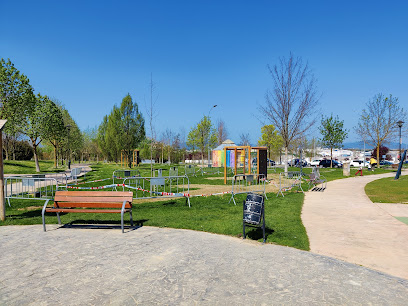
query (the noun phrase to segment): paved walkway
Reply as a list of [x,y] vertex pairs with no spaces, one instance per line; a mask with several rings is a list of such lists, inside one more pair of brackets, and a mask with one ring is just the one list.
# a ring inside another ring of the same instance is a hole
[[[408,226],[392,216],[390,208],[372,203],[364,192],[365,185],[374,180],[384,177],[394,176],[396,174],[384,174],[370,176],[354,177],[329,182],[324,192],[310,192],[306,193],[302,214],[302,219],[308,234],[310,242],[311,252],[336,258],[384,272],[396,276],[408,279]],[[408,210],[408,205],[399,207],[398,214],[402,214],[401,210]]]
[[225,236],[186,230],[145,227],[123,233],[118,229],[58,228],[50,224],[48,232],[43,232],[41,225],[0,227],[0,305],[29,305],[133,305],[137,304],[148,305],[162,304],[179,305],[261,305],[304,304],[322,305],[349,304],[406,305],[408,298],[408,281],[335,259],[291,248],[266,244]]

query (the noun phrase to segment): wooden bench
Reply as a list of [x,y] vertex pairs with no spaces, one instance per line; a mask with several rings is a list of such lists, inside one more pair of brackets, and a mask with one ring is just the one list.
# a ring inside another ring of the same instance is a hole
[[55,212],[57,215],[59,224],[61,224],[59,213],[121,213],[121,224],[122,234],[124,231],[124,213],[129,211],[130,217],[130,223],[133,227],[132,209],[133,193],[130,191],[126,192],[108,191],[56,191],[54,199],[54,203],[53,207],[47,207],[49,200],[47,200],[43,207],[42,212],[43,229],[46,231],[45,218],[45,212]]

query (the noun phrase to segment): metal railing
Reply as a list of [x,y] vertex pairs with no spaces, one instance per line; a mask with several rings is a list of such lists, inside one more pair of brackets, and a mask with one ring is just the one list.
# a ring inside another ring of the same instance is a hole
[[284,198],[284,196],[283,191],[287,191],[293,189],[291,188],[297,187],[297,191],[299,191],[299,188],[303,193],[302,184],[301,186],[303,174],[301,172],[297,171],[290,171],[286,174],[283,172],[279,174],[279,190],[277,194],[278,197],[280,193]]
[[196,167],[193,165],[185,165],[185,175],[188,176],[196,176]]
[[147,177],[137,177],[125,178],[123,181],[123,188],[124,192],[127,188],[133,191],[135,200],[139,199],[160,198],[170,198],[185,197],[190,208],[190,194],[189,185],[190,185],[188,176],[184,175],[185,176],[169,176]]
[[53,199],[56,191],[58,190],[58,183],[57,179],[53,178],[45,177],[34,177],[16,176],[5,178],[4,188],[5,198],[7,199],[9,206],[11,206],[10,199],[23,199],[42,200]]
[[267,200],[265,189],[265,185],[266,179],[264,174],[238,174],[233,177],[232,184],[231,198],[229,202],[233,201],[236,206],[236,202],[234,196],[238,194],[253,193],[260,193],[264,195]]
[[121,181],[126,178],[140,177],[140,171],[136,169],[131,169],[127,170],[119,169],[121,170],[116,170],[114,171],[112,176],[113,182],[114,185],[115,183],[115,179]]

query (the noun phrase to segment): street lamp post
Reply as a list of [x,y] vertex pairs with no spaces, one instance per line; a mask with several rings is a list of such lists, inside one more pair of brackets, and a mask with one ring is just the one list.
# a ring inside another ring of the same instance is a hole
[[[209,127],[208,138],[208,165],[210,165],[210,135],[211,127]],[[217,105],[213,105],[210,109],[208,113],[208,117],[210,120],[210,114],[213,108],[217,107]]]
[[68,131],[68,139],[67,143],[68,147],[68,169],[70,169],[71,162],[70,157],[71,150],[70,149],[69,142],[71,125],[67,125],[66,127]]
[[401,132],[402,126],[404,122],[400,120],[400,121],[397,122],[399,129],[399,159],[401,162],[402,154],[401,148],[402,144],[402,137]]

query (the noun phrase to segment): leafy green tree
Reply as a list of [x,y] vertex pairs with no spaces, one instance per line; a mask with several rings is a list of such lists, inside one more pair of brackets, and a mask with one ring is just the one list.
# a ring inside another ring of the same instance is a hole
[[35,101],[35,97],[33,93],[33,88],[29,83],[29,79],[23,74],[22,74],[15,68],[13,63],[8,58],[7,62],[2,58],[0,61],[0,119],[7,119],[8,121],[4,129],[5,132],[10,135],[15,135],[24,119]]
[[196,127],[191,129],[187,136],[187,140],[186,145],[191,149],[193,154],[194,154],[196,149],[198,146],[198,132]]
[[36,97],[35,102],[30,108],[28,113],[21,128],[22,133],[29,137],[33,150],[36,169],[36,172],[40,172],[37,149],[40,144],[43,140],[48,138],[52,131],[54,127],[56,118],[54,115],[54,110],[57,108],[53,102],[46,96],[41,96],[39,93]]
[[338,116],[333,117],[333,113],[330,117],[322,117],[321,124],[319,130],[322,136],[321,141],[323,145],[330,148],[331,156],[331,168],[332,166],[332,154],[333,148],[342,146],[344,140],[347,138],[348,132],[344,127],[344,121],[339,120]]
[[191,129],[190,133],[188,135],[188,139],[187,143],[189,146],[196,145],[200,149],[201,153],[202,165],[204,164],[204,154],[208,149],[210,147],[214,147],[217,143],[217,131],[213,126],[209,117],[204,116],[195,128]]
[[133,155],[133,150],[137,148],[140,143],[145,137],[145,121],[141,113],[139,112],[137,103],[132,101],[130,94],[123,98],[120,108],[120,129],[118,134],[118,138],[120,145],[123,149],[123,151],[127,157],[129,167],[133,166],[132,165],[131,160],[132,153]]
[[366,107],[362,112],[355,130],[362,138],[368,141],[378,149],[376,150],[377,156],[377,161],[379,161],[380,147],[383,143],[392,139],[397,136],[398,131],[397,122],[400,121],[406,121],[407,115],[406,111],[399,106],[398,98],[396,98],[391,95],[387,97],[380,93],[374,96],[366,105]]
[[145,122],[143,116],[139,111],[137,103],[133,102],[131,97],[129,94],[123,99],[120,107],[114,106],[109,116],[105,116],[101,124],[98,129],[98,133],[97,140],[103,154],[110,160],[119,161],[122,150],[129,162],[128,166],[131,167],[131,159],[133,152],[145,138]]
[[102,122],[99,126],[97,132],[97,142],[100,149],[103,155],[106,159],[109,159],[109,151],[108,146],[106,142],[106,137],[105,137],[107,129],[108,123],[108,117],[106,114],[103,118]]
[[277,133],[279,132],[275,129],[274,125],[264,125],[261,129],[261,137],[258,141],[259,146],[266,146],[268,149],[268,153],[270,160],[271,158],[271,154],[278,154],[283,145],[283,141],[282,137]]
[[65,137],[67,132],[64,123],[63,111],[64,107],[56,100],[52,100],[53,103],[49,105],[49,111],[52,115],[53,119],[52,129],[48,130],[46,137],[48,143],[52,145],[54,153],[54,167],[57,168],[58,166],[58,153]]

